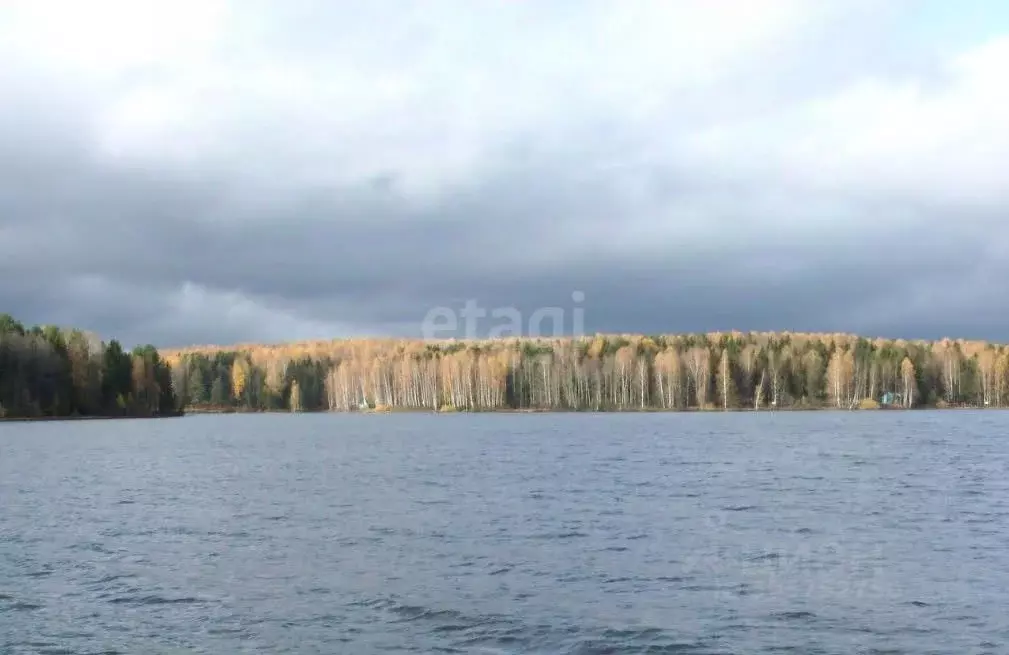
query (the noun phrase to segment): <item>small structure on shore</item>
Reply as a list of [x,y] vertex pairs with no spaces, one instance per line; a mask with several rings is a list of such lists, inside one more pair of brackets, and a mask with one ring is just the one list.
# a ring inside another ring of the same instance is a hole
[[887,391],[880,397],[880,405],[883,407],[888,407],[901,406],[903,402],[901,395],[895,392]]

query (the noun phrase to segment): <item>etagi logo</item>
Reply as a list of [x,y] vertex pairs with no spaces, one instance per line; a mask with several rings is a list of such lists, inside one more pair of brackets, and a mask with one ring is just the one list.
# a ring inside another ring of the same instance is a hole
[[[578,306],[585,301],[585,292],[575,291],[570,295],[574,305],[568,308],[554,306],[536,308],[526,318],[520,310],[512,306],[484,308],[474,299],[467,300],[463,308],[459,310],[444,306],[434,307],[427,312],[422,322],[421,330],[423,339],[456,338],[471,340],[483,338],[526,337],[535,338],[544,337],[555,338],[565,336],[581,337],[585,335],[584,320],[584,307]],[[489,316],[491,324],[485,331],[480,328]],[[547,330],[543,323],[548,323]]]

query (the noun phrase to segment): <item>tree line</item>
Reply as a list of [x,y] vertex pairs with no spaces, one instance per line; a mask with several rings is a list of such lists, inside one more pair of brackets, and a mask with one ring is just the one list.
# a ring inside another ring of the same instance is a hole
[[0,418],[24,418],[90,416],[158,416],[178,413],[180,406],[173,389],[170,368],[153,346],[141,346],[128,353],[116,340],[105,343],[79,330],[66,330],[52,325],[27,328],[8,314],[0,314]]
[[866,338],[841,334],[754,333],[732,332],[684,335],[599,335],[581,338],[522,338],[466,341],[376,340],[346,340],[225,347],[195,347],[165,352],[181,403],[191,407],[239,410],[338,411],[411,409],[440,411],[551,410],[591,411],[828,408],[1004,407],[1009,401],[1009,347],[981,342],[946,339],[932,342]]

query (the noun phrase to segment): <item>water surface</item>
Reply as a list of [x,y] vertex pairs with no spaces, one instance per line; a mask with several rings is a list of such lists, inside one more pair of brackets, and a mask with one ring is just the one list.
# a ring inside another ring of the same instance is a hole
[[1009,412],[881,412],[877,413],[197,416],[170,420],[0,424],[0,652],[7,653],[670,653],[1003,653],[1009,646]]

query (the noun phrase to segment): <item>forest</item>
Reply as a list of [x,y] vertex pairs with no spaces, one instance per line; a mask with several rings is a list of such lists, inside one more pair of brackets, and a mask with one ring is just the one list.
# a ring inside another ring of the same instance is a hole
[[597,335],[589,337],[427,341],[403,339],[333,340],[272,345],[198,346],[160,352],[151,344],[126,351],[116,340],[105,342],[84,332],[49,326],[26,327],[8,315],[0,315],[0,419],[84,416],[167,416],[184,411],[612,411],[920,408],[979,407],[996,408],[1009,406],[1009,347],[980,341],[873,339],[844,334],[758,333],[728,332],[679,335]]
[[528,338],[430,341],[391,339],[318,341],[275,345],[206,346],[164,351],[180,403],[195,410],[220,411],[608,411],[926,408],[1002,407],[1009,403],[1009,347],[982,342],[945,339],[933,342],[866,338],[843,334],[717,332],[686,335],[601,335],[579,338]]
[[79,330],[68,330],[52,326],[26,327],[9,315],[0,313],[0,418],[121,417],[153,417],[179,414],[181,406],[173,390],[170,368],[153,346],[144,346],[127,353],[115,339],[105,343]]

